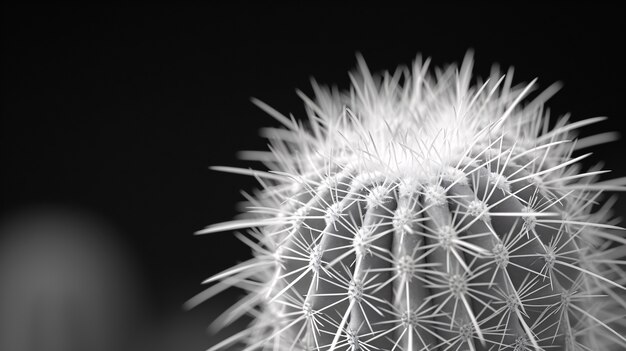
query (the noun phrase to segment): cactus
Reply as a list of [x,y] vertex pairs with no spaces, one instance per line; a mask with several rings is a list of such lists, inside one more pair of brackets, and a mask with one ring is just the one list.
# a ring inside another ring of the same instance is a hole
[[256,176],[263,189],[247,197],[247,211],[242,218],[208,227],[199,234],[246,229],[235,235],[252,248],[255,257],[207,280],[213,286],[188,302],[190,307],[228,288],[239,287],[249,293],[214,322],[221,327],[246,314],[253,316],[251,326],[216,345],[214,350],[244,342],[246,350],[452,350],[605,350],[626,348],[626,301],[624,297],[626,241],[610,211],[614,198],[601,202],[604,191],[626,191],[626,178],[599,181],[600,167],[583,172],[578,162],[590,155],[572,156],[577,151],[615,138],[613,132],[576,140],[576,129],[603,119],[592,118],[570,124],[563,116],[551,127],[544,104],[560,87],[555,83],[527,102],[536,80],[526,85],[512,86],[512,68],[503,76],[494,68],[489,80],[472,82],[472,56],[470,52],[459,67],[455,65],[428,74],[429,60],[416,59],[411,69],[400,67],[395,72],[372,75],[359,55],[359,73],[350,76],[352,85],[348,93],[313,85],[315,100],[301,94],[309,118],[304,122],[283,115],[260,101],[252,100],[282,124],[283,128],[265,129],[272,152],[241,152],[243,159],[262,161],[269,171],[220,167],[213,169]]

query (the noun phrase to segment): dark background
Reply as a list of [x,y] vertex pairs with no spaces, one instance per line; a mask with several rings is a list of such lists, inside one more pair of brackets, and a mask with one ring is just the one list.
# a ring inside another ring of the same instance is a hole
[[[203,350],[217,339],[204,332],[214,315],[236,296],[235,292],[185,313],[180,309],[183,302],[201,290],[201,280],[247,257],[249,251],[228,233],[193,236],[193,232],[209,224],[232,218],[240,189],[253,189],[255,182],[247,177],[210,172],[208,165],[250,166],[234,158],[237,150],[263,149],[266,142],[257,136],[261,127],[277,124],[248,100],[256,96],[284,113],[305,114],[294,88],[310,93],[309,77],[347,89],[349,82],[347,72],[355,66],[355,52],[362,52],[372,71],[395,68],[399,64],[409,64],[417,53],[432,57],[435,67],[461,60],[469,47],[475,49],[476,74],[486,76],[492,63],[516,67],[517,84],[538,77],[540,88],[560,79],[565,86],[550,103],[554,116],[571,112],[574,120],[607,115],[610,120],[585,130],[582,135],[614,130],[625,131],[625,12],[616,5],[524,4],[522,8],[499,5],[467,5],[415,6],[318,3],[312,6],[290,5],[255,5],[237,2],[230,5],[144,5],[140,6],[66,5],[2,5],[2,108],[0,124],[0,221],[8,222],[22,214],[60,210],[97,219],[111,230],[105,236],[127,261],[136,294],[136,321],[123,342],[135,349],[172,350]],[[624,154],[626,143],[622,140],[595,149],[588,166],[602,159],[615,176],[625,175]],[[616,213],[626,213],[623,199],[617,202]],[[11,251],[8,238],[0,244]]]

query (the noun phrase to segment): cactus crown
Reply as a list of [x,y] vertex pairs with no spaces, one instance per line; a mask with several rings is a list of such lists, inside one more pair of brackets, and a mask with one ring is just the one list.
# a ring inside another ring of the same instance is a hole
[[301,94],[309,116],[305,123],[284,116],[260,101],[254,102],[285,126],[264,131],[271,142],[271,152],[243,152],[242,157],[263,162],[270,171],[258,171],[221,167],[215,169],[256,176],[263,189],[249,198],[246,218],[207,227],[199,233],[246,229],[246,234],[236,234],[253,249],[255,257],[207,280],[215,285],[189,302],[191,306],[234,285],[250,293],[215,321],[216,325],[225,325],[247,313],[255,317],[250,327],[214,347],[219,349],[240,341],[247,345],[246,350],[527,350],[601,350],[625,348],[626,301],[623,296],[626,275],[622,268],[626,242],[610,212],[611,200],[599,206],[601,192],[625,190],[625,178],[599,182],[600,168],[582,172],[577,162],[589,155],[572,156],[576,151],[607,140],[591,137],[574,141],[576,128],[603,120],[597,117],[570,124],[567,117],[560,118],[551,129],[544,102],[559,89],[555,84],[527,102],[523,101],[535,84],[512,86],[512,69],[505,76],[494,70],[489,79],[472,85],[472,57],[468,54],[460,67],[453,65],[429,75],[429,60],[417,59],[412,67],[372,76],[359,56],[359,73],[351,76],[352,88],[344,93],[314,85],[315,101]]

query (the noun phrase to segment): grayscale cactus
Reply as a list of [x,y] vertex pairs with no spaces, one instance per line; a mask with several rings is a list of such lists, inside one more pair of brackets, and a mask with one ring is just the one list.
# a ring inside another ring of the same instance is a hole
[[198,234],[240,230],[236,235],[251,248],[255,257],[207,280],[212,286],[188,302],[189,307],[234,286],[249,294],[213,322],[222,327],[245,315],[254,317],[250,326],[213,347],[220,350],[239,343],[247,350],[409,350],[622,350],[626,348],[626,301],[624,297],[626,240],[610,209],[615,199],[601,197],[607,191],[626,191],[626,177],[599,181],[600,167],[582,171],[579,162],[590,154],[577,155],[578,151],[615,138],[615,133],[576,139],[576,129],[603,120],[601,116],[571,123],[563,116],[551,127],[544,104],[560,87],[555,84],[526,101],[536,83],[512,86],[512,69],[502,76],[496,68],[485,82],[472,79],[472,54],[468,54],[459,68],[454,65],[428,73],[429,60],[417,59],[411,67],[372,76],[361,57],[349,91],[341,92],[313,84],[315,100],[300,93],[309,116],[304,122],[285,116],[258,100],[253,101],[284,126],[263,131],[271,143],[270,152],[241,152],[243,159],[261,161],[268,170],[217,167],[213,169],[255,176],[263,189],[247,197],[245,216],[240,219],[207,227]]

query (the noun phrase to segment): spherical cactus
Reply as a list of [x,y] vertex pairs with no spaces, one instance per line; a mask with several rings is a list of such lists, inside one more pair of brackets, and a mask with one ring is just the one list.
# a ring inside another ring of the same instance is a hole
[[254,102],[285,126],[267,130],[272,152],[243,152],[244,158],[262,161],[269,171],[214,167],[219,170],[254,175],[263,188],[248,199],[246,216],[241,219],[210,226],[198,233],[208,233],[246,229],[237,235],[252,248],[255,257],[207,280],[214,285],[188,303],[195,304],[232,286],[246,290],[249,294],[215,321],[222,326],[246,314],[254,316],[251,326],[214,347],[245,343],[245,350],[411,350],[605,350],[625,348],[626,301],[624,297],[626,241],[610,211],[611,201],[600,203],[603,191],[625,191],[626,178],[599,181],[600,168],[581,172],[579,150],[613,138],[613,133],[576,140],[575,129],[603,119],[593,118],[570,124],[565,116],[551,127],[544,103],[559,88],[555,84],[528,101],[524,100],[535,84],[512,86],[512,69],[504,76],[494,69],[489,80],[472,82],[472,58],[469,53],[459,68],[454,65],[428,73],[429,61],[418,58],[412,67],[372,76],[359,56],[359,73],[351,76],[352,86],[347,93],[314,85],[315,99],[302,96],[309,116],[305,122],[286,117],[259,101]]

